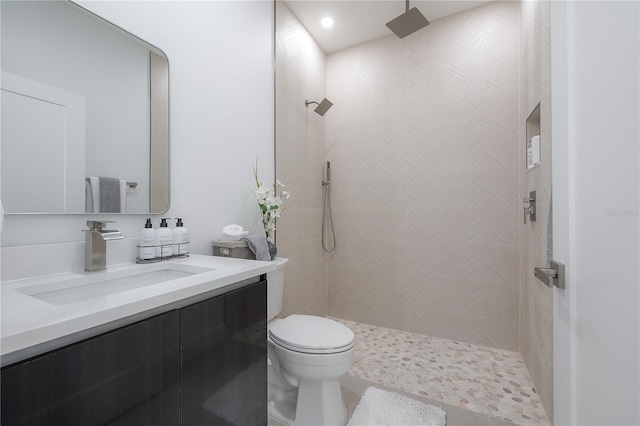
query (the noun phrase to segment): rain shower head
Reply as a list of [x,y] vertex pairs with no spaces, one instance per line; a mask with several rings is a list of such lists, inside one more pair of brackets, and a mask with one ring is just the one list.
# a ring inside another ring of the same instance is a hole
[[311,101],[305,100],[305,106],[307,107],[311,104],[315,104],[319,105],[315,108],[314,112],[315,112],[321,116],[324,116],[327,111],[333,106],[333,103],[328,100],[325,98],[319,103],[316,101]]
[[406,0],[406,12],[386,23],[387,27],[400,38],[403,38],[425,27],[430,23],[416,7],[409,9],[409,0]]

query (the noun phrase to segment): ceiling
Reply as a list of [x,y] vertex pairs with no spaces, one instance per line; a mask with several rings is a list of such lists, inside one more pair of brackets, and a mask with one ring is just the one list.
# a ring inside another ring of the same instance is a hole
[[[394,33],[385,26],[387,22],[405,12],[405,0],[340,0],[336,1],[328,0],[283,0],[324,51],[329,53]],[[411,2],[409,7],[417,7],[427,19],[431,21],[488,3],[490,0],[463,1],[459,0],[421,0]],[[327,29],[320,24],[321,19],[326,16],[331,16],[335,22],[334,27]]]

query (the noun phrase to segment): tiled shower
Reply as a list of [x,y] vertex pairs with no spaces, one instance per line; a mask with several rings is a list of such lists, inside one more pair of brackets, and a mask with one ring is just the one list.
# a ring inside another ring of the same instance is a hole
[[[293,197],[278,226],[278,245],[281,255],[292,259],[287,272],[284,314],[301,313],[321,315],[513,351],[521,351],[521,162],[521,15],[526,12],[518,2],[495,2],[432,22],[428,28],[402,40],[391,35],[326,55],[315,43],[287,7],[279,0],[276,4],[276,171],[278,179],[292,188]],[[332,200],[337,249],[326,255],[321,246],[322,182],[325,160],[332,161]],[[304,99],[320,100],[325,96],[335,104],[323,118],[305,109]]]
[[277,225],[277,243],[279,255],[291,259],[287,267],[283,309],[282,316],[298,313],[324,316],[328,314],[326,283],[326,258],[321,242],[323,189],[322,183],[326,158],[326,120],[311,111],[308,114],[303,100],[321,100],[325,95],[325,55],[283,2],[277,0],[276,5],[276,157],[276,177],[291,190],[293,195],[288,201],[282,216]]
[[328,55],[327,62],[327,97],[335,102],[335,110],[327,120],[327,154],[333,165],[333,206],[339,247],[328,259],[329,314],[340,318],[505,349],[518,350],[518,230],[520,206],[518,190],[518,92],[518,3],[497,3],[433,22],[428,29],[405,39],[385,37]]

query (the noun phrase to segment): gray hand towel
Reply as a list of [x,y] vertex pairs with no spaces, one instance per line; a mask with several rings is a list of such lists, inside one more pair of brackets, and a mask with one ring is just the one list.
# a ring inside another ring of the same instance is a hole
[[107,213],[121,213],[120,181],[118,178],[100,177],[100,186],[99,184],[100,192],[100,212]]
[[250,250],[255,254],[256,260],[266,261],[270,261],[271,257],[268,246],[266,238],[264,234],[252,234],[245,237],[241,238],[241,241],[246,241]]
[[88,213],[95,213],[94,208],[93,195],[93,191],[92,186],[90,180],[88,180],[85,187],[85,212]]

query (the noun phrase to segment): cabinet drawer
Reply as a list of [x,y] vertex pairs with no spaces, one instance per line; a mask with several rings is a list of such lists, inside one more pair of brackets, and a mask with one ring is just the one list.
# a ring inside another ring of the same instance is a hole
[[1,372],[2,425],[59,425],[63,426],[76,425],[179,425],[179,311],[172,311],[4,368]]
[[267,368],[266,345],[266,280],[181,309],[182,356],[181,363],[183,381],[182,402],[182,420],[184,425],[236,425],[267,426]]

